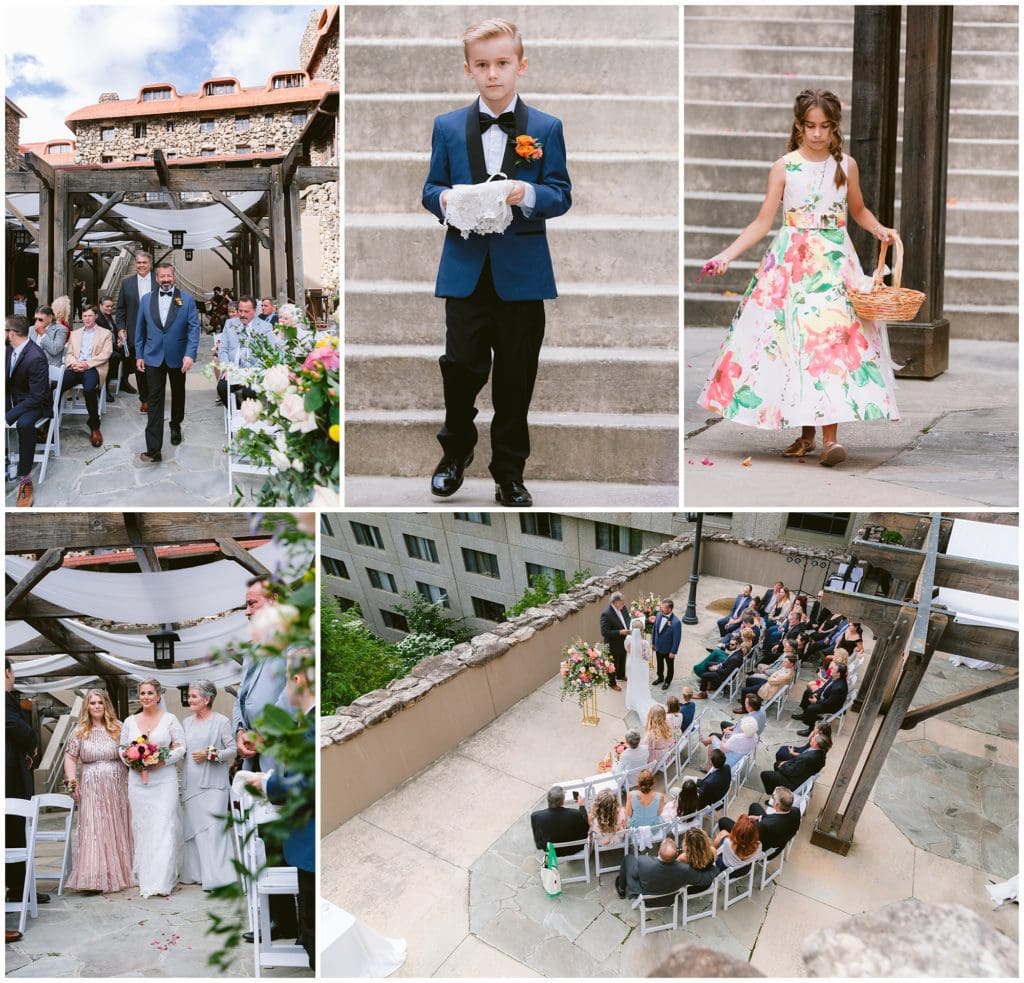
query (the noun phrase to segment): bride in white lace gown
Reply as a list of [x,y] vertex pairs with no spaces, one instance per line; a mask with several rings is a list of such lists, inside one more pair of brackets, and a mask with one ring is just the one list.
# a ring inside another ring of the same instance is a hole
[[182,726],[176,717],[161,707],[161,686],[156,680],[148,679],[139,684],[140,714],[127,718],[122,731],[122,748],[141,735],[146,735],[151,742],[170,748],[170,755],[160,764],[149,769],[144,783],[141,774],[134,769],[129,772],[129,800],[134,847],[133,870],[142,897],[170,894],[178,883],[183,845],[183,823],[179,792],[177,764],[184,756],[185,738]]
[[644,624],[644,618],[633,618],[630,624],[631,634],[624,640],[627,654],[626,663],[626,672],[627,680],[625,700],[626,709],[636,711],[642,724],[646,721],[648,712],[658,702],[652,698],[650,690],[650,667],[649,663],[650,643],[643,640],[642,632]]

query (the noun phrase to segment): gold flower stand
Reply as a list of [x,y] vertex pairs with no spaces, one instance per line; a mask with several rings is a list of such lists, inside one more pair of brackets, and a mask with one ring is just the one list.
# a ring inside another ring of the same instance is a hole
[[596,687],[590,687],[583,695],[581,704],[583,715],[582,724],[585,726],[598,726],[599,720],[597,702]]

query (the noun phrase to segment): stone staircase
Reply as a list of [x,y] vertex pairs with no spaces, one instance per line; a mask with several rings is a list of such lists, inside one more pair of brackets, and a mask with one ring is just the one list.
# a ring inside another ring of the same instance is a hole
[[[434,116],[469,103],[476,94],[463,72],[458,36],[472,17],[500,16],[516,21],[523,33],[529,67],[519,86],[524,99],[564,120],[574,201],[571,211],[547,226],[560,298],[547,302],[547,329],[531,414],[531,453],[526,479],[625,483],[672,488],[665,504],[677,504],[678,362],[678,10],[674,7],[346,7],[345,47],[346,473],[377,477],[373,501],[387,504],[386,477],[429,476],[440,454],[435,434],[444,415],[438,359],[444,345],[444,302],[432,296],[444,231],[420,203]],[[486,477],[490,386],[481,395],[481,446],[470,475]]]
[[[754,218],[764,194],[770,163],[786,151],[794,95],[803,87],[833,88],[844,102],[843,136],[848,137],[853,44],[853,15],[851,7],[743,6],[685,8],[685,133],[684,322],[687,327],[726,327],[769,240],[750,249],[723,279],[695,282],[702,263],[723,248]],[[1018,324],[1018,10],[1016,6],[957,6],[954,16],[944,309],[954,337],[1016,340]],[[901,173],[897,162],[897,228]]]

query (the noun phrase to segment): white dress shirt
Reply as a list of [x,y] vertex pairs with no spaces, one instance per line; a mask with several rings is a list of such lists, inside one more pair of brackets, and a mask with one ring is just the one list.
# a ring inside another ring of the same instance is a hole
[[138,295],[141,301],[151,290],[151,282],[149,273],[145,277],[137,275],[137,279]]
[[[481,136],[486,170],[489,175],[501,172],[508,136],[498,125],[491,125]],[[524,181],[524,196],[522,202],[518,205],[525,217],[529,217],[536,205],[536,191],[532,184]],[[482,100],[478,99],[479,111],[496,118],[500,115],[491,111]],[[514,112],[518,99],[516,94],[503,112]],[[514,172],[507,175],[509,179],[517,180]]]
[[160,317],[162,322],[166,323],[168,313],[173,297],[173,286],[171,289],[171,295],[165,296],[162,295],[158,296],[158,305]]
[[95,329],[83,328],[83,332],[80,345],[79,360],[86,361],[90,358],[95,334]]

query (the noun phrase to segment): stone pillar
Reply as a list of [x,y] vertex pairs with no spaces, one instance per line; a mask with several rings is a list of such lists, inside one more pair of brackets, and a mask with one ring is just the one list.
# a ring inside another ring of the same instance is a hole
[[908,6],[907,22],[900,235],[906,249],[903,272],[903,284],[926,293],[924,304],[913,322],[890,324],[890,338],[895,362],[904,364],[901,377],[933,378],[948,369],[949,321],[943,316],[944,304],[943,290],[945,254],[948,142],[953,16],[952,6]]

